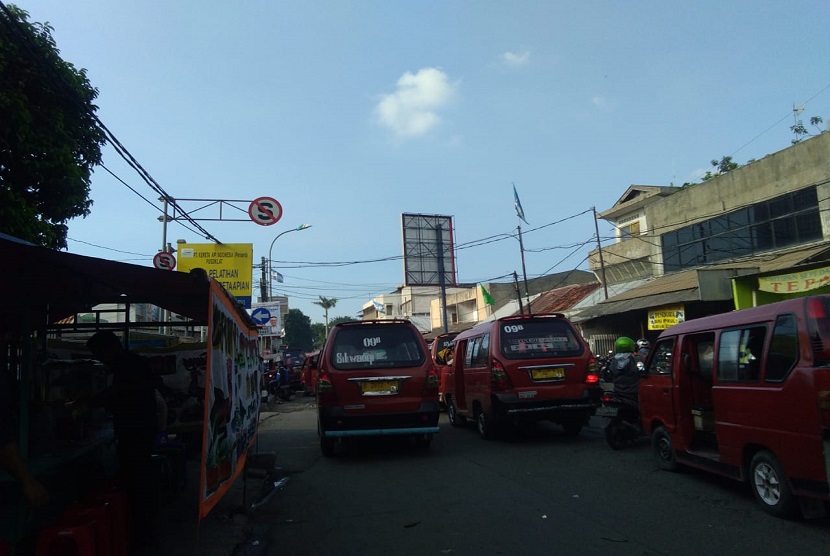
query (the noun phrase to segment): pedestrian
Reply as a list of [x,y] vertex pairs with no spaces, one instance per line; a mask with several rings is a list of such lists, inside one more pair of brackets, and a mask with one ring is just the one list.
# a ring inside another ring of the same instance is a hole
[[99,331],[88,340],[87,347],[92,354],[109,368],[113,376],[111,386],[88,401],[88,405],[102,405],[112,414],[114,431],[117,443],[119,471],[127,492],[134,524],[134,538],[136,546],[146,546],[155,540],[155,521],[158,509],[156,495],[157,489],[151,457],[158,429],[156,389],[161,383],[160,377],[153,375],[148,359],[125,349],[118,337],[112,331]]
[[14,400],[13,391],[9,380],[3,374],[0,386],[0,468],[4,469],[20,483],[23,494],[32,507],[39,507],[48,503],[50,497],[48,492],[29,467],[19,451],[17,417],[13,408],[18,407]]

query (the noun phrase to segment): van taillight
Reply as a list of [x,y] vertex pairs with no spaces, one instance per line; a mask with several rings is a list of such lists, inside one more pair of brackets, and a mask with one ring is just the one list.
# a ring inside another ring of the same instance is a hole
[[825,301],[823,297],[812,297],[807,299],[806,304],[806,308],[809,340],[816,360],[817,365],[826,364],[830,359],[830,316]]
[[821,422],[821,425],[825,427],[830,427],[830,391],[818,391],[818,398]]
[[329,375],[325,372],[321,372],[318,376],[317,388],[317,392],[322,394],[329,393],[333,391],[333,385]]
[[433,365],[429,370],[426,377],[425,387],[429,390],[433,389],[437,389],[439,386],[439,377],[435,367]]
[[491,362],[491,386],[493,390],[507,390],[511,388],[511,384],[505,368],[501,363],[501,362],[494,358]]

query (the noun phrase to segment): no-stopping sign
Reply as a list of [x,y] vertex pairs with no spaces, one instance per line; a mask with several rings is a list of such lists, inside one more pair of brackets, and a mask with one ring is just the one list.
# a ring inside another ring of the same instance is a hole
[[260,197],[250,203],[248,211],[250,217],[252,221],[260,225],[267,226],[277,223],[280,219],[282,215],[282,208],[280,204],[277,200],[270,197]]
[[165,270],[173,270],[176,265],[176,259],[172,253],[164,252],[159,252],[154,256],[153,260],[153,264],[155,268]]

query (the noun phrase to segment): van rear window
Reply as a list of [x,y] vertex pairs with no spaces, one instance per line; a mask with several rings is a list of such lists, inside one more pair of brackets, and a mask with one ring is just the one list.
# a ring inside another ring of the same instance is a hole
[[355,370],[397,367],[412,367],[422,365],[425,359],[416,331],[407,326],[364,326],[344,327],[336,333],[331,354],[331,363],[334,368],[341,370]]
[[559,357],[580,355],[584,349],[575,331],[568,321],[561,320],[533,320],[501,323],[500,327],[501,351],[504,356],[511,359]]

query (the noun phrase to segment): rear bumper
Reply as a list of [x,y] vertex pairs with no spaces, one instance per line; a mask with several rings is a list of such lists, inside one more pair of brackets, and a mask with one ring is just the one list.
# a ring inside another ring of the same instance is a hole
[[514,394],[493,394],[492,399],[493,411],[496,419],[515,421],[532,421],[549,420],[556,421],[582,416],[586,418],[594,414],[600,404],[599,399],[599,392],[587,391],[582,398],[570,399],[539,399],[521,400]]
[[348,414],[341,406],[329,407],[319,407],[318,412],[321,434],[326,437],[373,436],[428,434],[434,434],[439,432],[438,422],[440,411],[438,401],[422,402],[418,411],[403,413],[369,414]]

